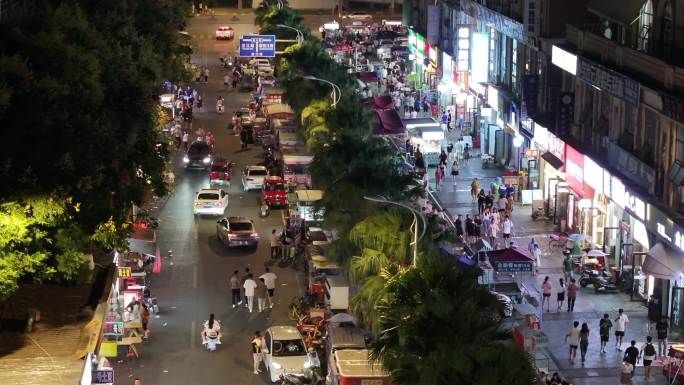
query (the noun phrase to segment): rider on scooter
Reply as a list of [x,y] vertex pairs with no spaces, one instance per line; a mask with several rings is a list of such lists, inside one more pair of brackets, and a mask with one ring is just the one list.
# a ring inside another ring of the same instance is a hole
[[[205,321],[203,325],[203,330],[201,334],[202,338],[202,344],[207,344],[209,349],[214,350],[216,344],[221,344],[221,330],[220,321],[215,320],[213,312],[209,318],[209,320]],[[210,342],[213,343],[213,349],[211,347]]]

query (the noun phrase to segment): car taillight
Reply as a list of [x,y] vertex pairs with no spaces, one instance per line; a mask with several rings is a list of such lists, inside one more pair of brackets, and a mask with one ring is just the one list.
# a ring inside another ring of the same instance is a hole
[[218,177],[218,173],[216,171],[212,171],[210,174],[210,178],[212,179],[216,179]]

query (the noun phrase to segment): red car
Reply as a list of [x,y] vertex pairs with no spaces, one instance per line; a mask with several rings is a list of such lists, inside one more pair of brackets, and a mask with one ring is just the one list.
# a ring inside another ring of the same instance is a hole
[[231,180],[232,176],[232,171],[231,169],[234,164],[229,162],[226,160],[216,160],[212,163],[209,176],[210,180],[210,186],[219,185],[224,185],[230,187]]
[[270,207],[273,206],[288,206],[287,191],[287,186],[281,177],[277,176],[269,176],[264,179],[262,187],[262,201]]

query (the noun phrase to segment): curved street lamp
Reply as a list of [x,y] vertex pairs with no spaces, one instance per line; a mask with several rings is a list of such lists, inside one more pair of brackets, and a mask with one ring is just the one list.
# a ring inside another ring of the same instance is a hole
[[294,31],[297,33],[297,40],[298,44],[301,44],[303,42],[304,38],[304,36],[301,30],[298,29],[284,24],[277,24],[276,27],[293,30]]
[[[423,238],[426,232],[427,228],[425,217],[414,208],[404,203],[389,200],[382,196],[377,195],[373,196],[363,196],[366,200],[378,203],[389,204],[399,206],[412,212],[413,217],[413,221],[411,226],[411,230],[413,234],[413,242],[409,245],[413,245],[413,259],[412,266],[417,268],[418,242]],[[418,218],[420,218],[423,226],[422,231],[420,236],[418,236]]]
[[327,84],[331,86],[333,90],[332,92],[332,96],[333,102],[331,106],[334,108],[339,101],[341,97],[341,90],[339,86],[327,80],[318,78],[314,76],[310,75],[306,75],[308,76],[303,76],[304,79],[322,82]]

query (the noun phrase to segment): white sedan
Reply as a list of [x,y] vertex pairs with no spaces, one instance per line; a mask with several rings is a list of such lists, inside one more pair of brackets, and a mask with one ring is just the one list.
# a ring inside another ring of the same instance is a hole
[[203,189],[198,192],[193,204],[193,215],[223,215],[229,203],[228,193],[221,189]]
[[286,373],[303,373],[309,360],[307,352],[306,346],[300,333],[296,327],[292,326],[272,326],[266,332],[264,336],[263,353],[263,360],[272,382],[277,382],[281,374]]
[[373,19],[373,16],[367,13],[361,12],[353,12],[343,16],[343,19],[357,20],[362,21],[369,21]]
[[216,31],[215,35],[217,40],[233,40],[234,36],[234,31],[232,27],[226,26],[219,26],[216,30]]
[[257,189],[261,190],[265,179],[268,175],[267,167],[263,166],[251,165],[253,166],[246,166],[243,171],[242,176],[242,186],[244,191],[247,191]]

